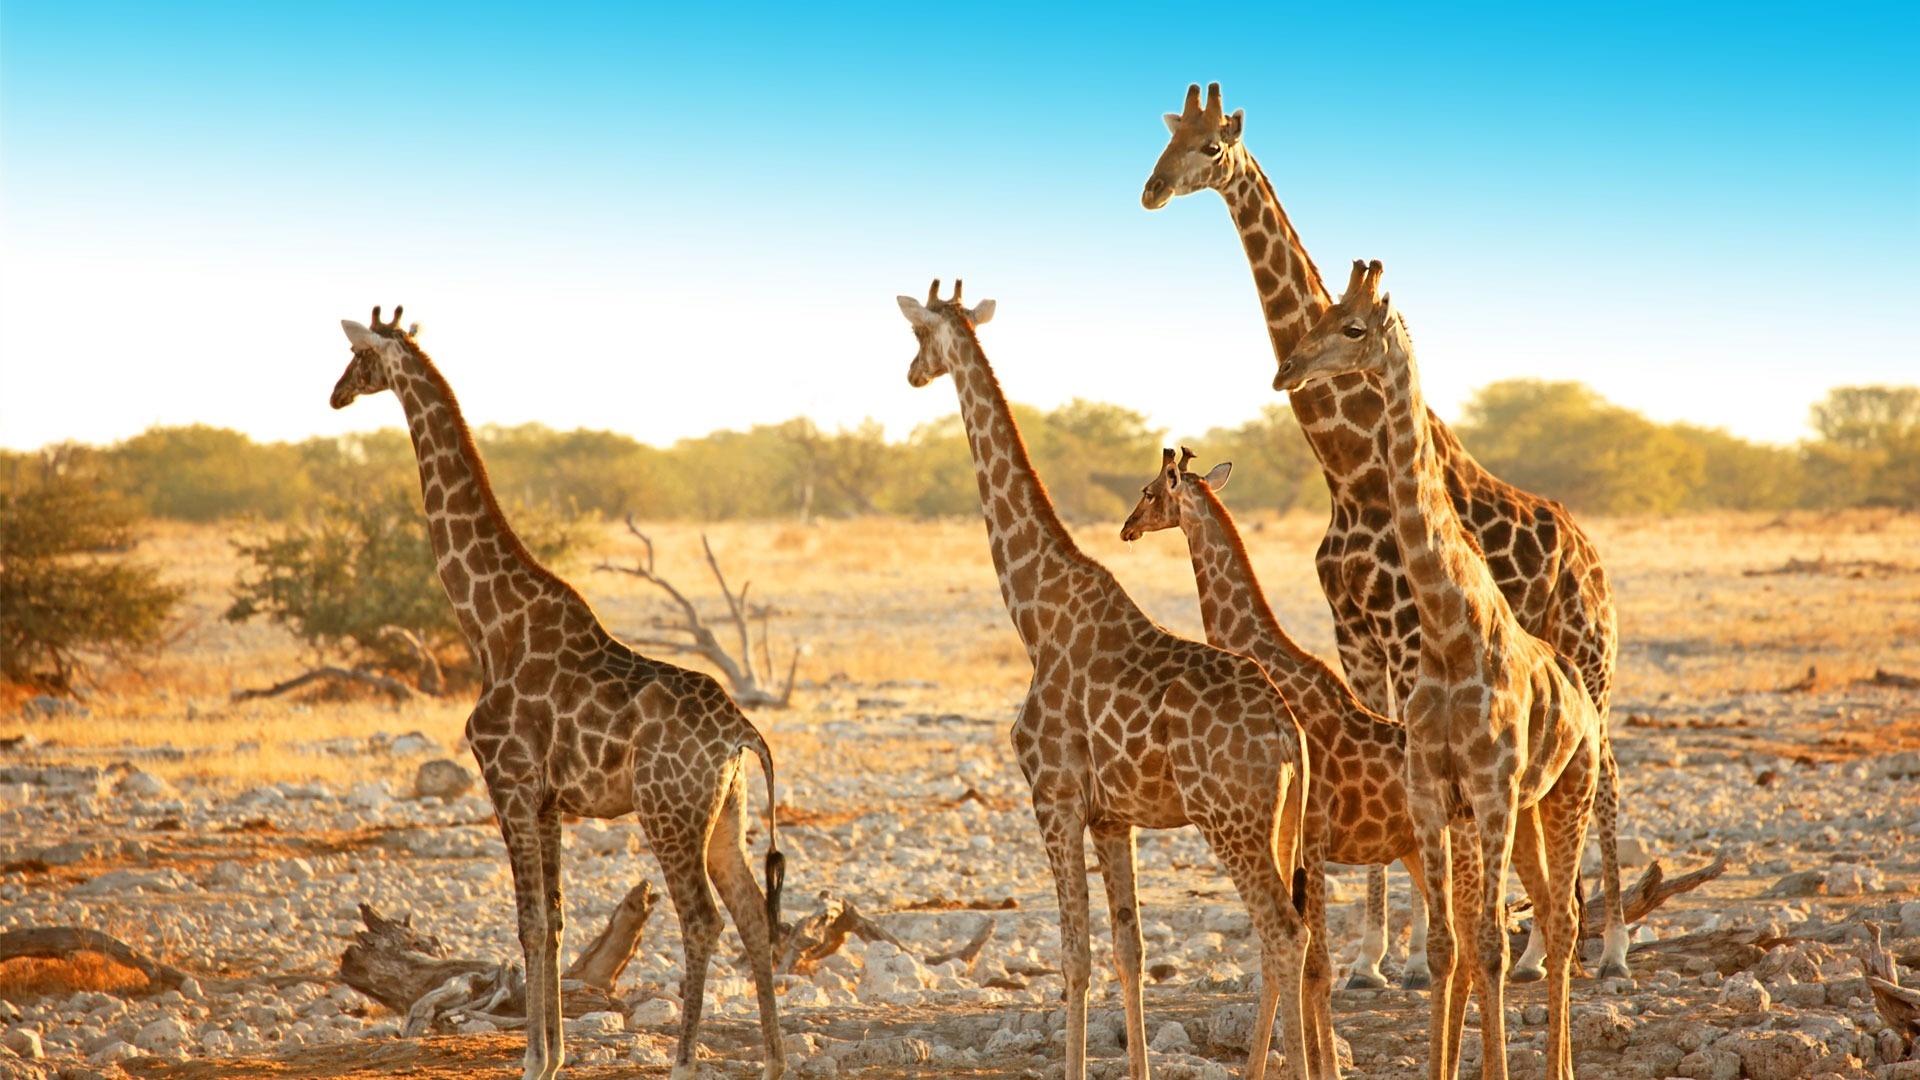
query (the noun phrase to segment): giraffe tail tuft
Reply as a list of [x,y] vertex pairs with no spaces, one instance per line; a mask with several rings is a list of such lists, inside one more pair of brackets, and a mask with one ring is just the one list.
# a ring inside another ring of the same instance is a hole
[[785,856],[778,848],[777,834],[774,766],[770,749],[758,731],[749,727],[753,737],[742,744],[742,748],[753,752],[762,765],[767,787],[767,810],[768,850],[765,860],[765,874],[766,888],[765,905],[770,943],[777,943],[781,932],[780,918],[781,896],[785,871]]
[[785,857],[783,853],[770,849],[765,858],[766,894],[766,911],[771,935],[777,936],[780,928],[780,914],[785,868]]
[[1307,891],[1308,879],[1307,870],[1303,867],[1296,867],[1293,872],[1292,883],[1292,903],[1296,911],[1304,916],[1307,905]]

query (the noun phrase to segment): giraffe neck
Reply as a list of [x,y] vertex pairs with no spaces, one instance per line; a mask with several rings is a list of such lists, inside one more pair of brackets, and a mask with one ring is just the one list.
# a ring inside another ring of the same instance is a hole
[[[1236,225],[1254,277],[1276,364],[1284,361],[1302,337],[1332,304],[1320,273],[1306,251],[1262,168],[1242,144],[1234,148],[1241,158],[1231,180],[1218,189]],[[1352,408],[1352,417],[1378,418],[1378,393],[1367,376],[1352,373],[1315,381],[1289,393],[1290,406],[1306,440],[1320,462],[1336,503],[1343,498],[1355,474],[1382,456],[1378,424],[1354,423],[1340,415],[1343,400]]]
[[429,535],[439,575],[462,630],[488,673],[503,671],[524,630],[525,609],[537,599],[560,594],[567,603],[587,608],[576,592],[539,564],[506,522],[477,449],[449,384],[426,356],[408,344],[390,383],[405,412],[418,464]]
[[1256,660],[1288,699],[1304,724],[1344,706],[1356,712],[1362,708],[1350,689],[1327,664],[1300,646],[1280,625],[1251,566],[1251,560],[1232,517],[1215,493],[1202,487],[1187,497],[1193,500],[1181,513],[1181,528],[1187,540],[1199,590],[1202,621],[1210,644]]
[[[1445,467],[1436,439],[1435,426],[1423,397],[1412,344],[1403,322],[1396,318],[1387,328],[1387,361],[1378,378],[1383,397],[1390,490],[1396,539],[1423,628],[1458,626],[1486,605],[1476,602],[1499,594],[1476,545],[1469,539],[1446,488]],[[1439,636],[1423,634],[1423,643]]]
[[1106,573],[1080,552],[1061,520],[1033,466],[1006,399],[976,339],[962,341],[950,366],[976,472],[991,556],[1011,618],[1031,654],[1051,632],[1069,633],[1044,607],[1065,601],[1062,577],[1078,568]]

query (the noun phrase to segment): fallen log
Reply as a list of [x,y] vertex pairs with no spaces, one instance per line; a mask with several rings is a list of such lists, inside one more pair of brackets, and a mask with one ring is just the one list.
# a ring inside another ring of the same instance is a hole
[[789,928],[775,964],[776,972],[803,975],[811,974],[821,961],[839,950],[851,934],[868,941],[883,941],[909,952],[905,944],[862,914],[852,902],[822,891],[820,909]]
[[1864,924],[1868,937],[1868,955],[1858,958],[1874,1001],[1876,1011],[1899,1041],[1901,1058],[1920,1054],[1920,991],[1900,986],[1895,959],[1882,948],[1882,931],[1880,926],[1870,922]]
[[[457,1015],[487,1020],[504,1029],[525,1026],[525,977],[517,964],[448,957],[440,940],[413,928],[410,915],[396,920],[382,916],[370,905],[362,902],[359,913],[365,926],[340,957],[341,980],[406,1018],[404,1031],[410,1036],[429,1032]],[[614,993],[614,985],[639,947],[642,933],[656,903],[656,892],[644,881],[633,888],[611,914],[605,927],[561,974],[562,1012],[569,1018],[600,1011],[625,1011],[630,1003]]]
[[0,962],[21,958],[69,960],[79,953],[96,953],[145,975],[152,990],[177,989],[194,977],[177,968],[152,960],[118,939],[99,931],[76,927],[33,927],[0,933]]
[[[1716,857],[1708,866],[1677,878],[1666,879],[1663,868],[1657,860],[1651,863],[1640,879],[1622,894],[1624,922],[1630,924],[1642,921],[1671,898],[1694,890],[1724,874],[1729,867],[1725,857]],[[1598,896],[1590,894],[1583,912],[1581,938],[1596,938],[1604,935],[1606,918],[1604,904],[1597,903]]]
[[317,681],[323,680],[353,682],[376,689],[399,701],[410,700],[417,695],[414,689],[397,680],[362,670],[323,666],[296,677],[263,689],[240,689],[232,692],[231,701],[239,702],[280,695]]

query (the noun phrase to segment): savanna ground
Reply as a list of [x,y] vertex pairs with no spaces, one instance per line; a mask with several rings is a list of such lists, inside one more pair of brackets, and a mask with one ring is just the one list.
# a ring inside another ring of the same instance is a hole
[[[1751,926],[1780,932],[1886,918],[1920,896],[1920,799],[1904,765],[1920,747],[1920,691],[1875,674],[1920,676],[1920,516],[1861,510],[1837,515],[1741,515],[1589,521],[1617,589],[1622,648],[1612,724],[1623,771],[1622,832],[1676,874],[1728,856],[1730,871],[1655,913],[1641,937],[1667,939],[1707,927]],[[755,713],[777,756],[782,817],[801,831],[789,878],[789,917],[805,913],[822,888],[853,899],[881,924],[913,925],[911,912],[1012,899],[1022,920],[1052,920],[1053,891],[1036,842],[1003,843],[978,864],[888,877],[864,867],[875,820],[899,822],[888,847],[951,825],[970,799],[993,806],[982,835],[1019,827],[1025,794],[1004,739],[1030,672],[1004,612],[977,521],[720,524],[704,529],[734,584],[751,579],[753,600],[770,605],[774,663],[803,648],[793,709]],[[29,714],[22,694],[0,703],[0,747],[0,764],[135,765],[183,790],[225,798],[276,783],[410,788],[420,756],[318,752],[316,745],[415,730],[454,749],[470,703],[462,697],[401,703],[324,693],[232,703],[232,690],[277,683],[314,659],[281,629],[221,621],[237,566],[225,530],[161,525],[140,551],[190,591],[173,646],[135,672],[111,673],[87,698],[85,716]],[[838,1076],[1042,1076],[1060,1048],[1044,1036],[1060,980],[1034,967],[1022,993],[788,1009],[789,1050],[911,1038],[976,1048],[1017,1013],[1043,1034],[967,1061],[916,1063],[839,1055]],[[17,858],[0,867],[0,902],[12,926],[75,922],[68,891],[119,868],[173,865],[192,878],[214,864],[314,856],[323,870],[376,856],[368,830],[274,827],[198,834],[100,822],[90,834],[140,842],[53,868]],[[1251,1001],[1245,973],[1258,966],[1242,940],[1190,941],[1205,927],[1234,931],[1237,900],[1195,839],[1142,840],[1142,914],[1181,913],[1147,949],[1177,958],[1179,973],[1148,987],[1148,1033],[1175,1019],[1198,1031],[1222,1007]],[[506,1033],[365,1039],[228,1057],[131,1057],[124,1069],[150,1077],[447,1077],[518,1072],[521,1036]],[[1332,659],[1332,633],[1310,560],[1323,522],[1295,515],[1242,521],[1249,547],[1282,623],[1308,648]],[[1106,563],[1144,608],[1174,631],[1199,636],[1190,567],[1178,533],[1159,533],[1128,549],[1107,523],[1075,530],[1083,549]],[[1339,990],[1334,1017],[1360,1075],[1414,1075],[1424,1056],[1425,994]],[[1637,951],[1633,983],[1575,982],[1576,1005],[1605,995],[1647,1032],[1674,1016],[1729,1015],[1708,964]],[[663,608],[657,590],[592,566],[638,553],[623,529],[608,525],[565,570],[616,633],[636,638]],[[287,956],[210,956],[202,944],[143,919],[137,904],[98,928],[208,980],[293,970],[330,980],[326,964]],[[0,998],[21,1005],[86,988],[139,994],[138,975],[18,961],[0,966]],[[659,572],[719,615],[694,525],[651,525]],[[702,1031],[714,1068],[733,1076],[759,1059],[757,1030],[745,1014],[711,1016]],[[1580,1051],[1584,1076],[1662,1075],[1626,1036]],[[1362,892],[1359,871],[1341,871],[1333,891],[1335,960],[1351,955]],[[1866,867],[1861,886],[1781,895],[1784,875],[1839,866]],[[1836,992],[1782,1017],[1830,1013],[1872,1035],[1871,1009]],[[567,1069],[574,1076],[663,1075],[665,1067],[587,1055]],[[1095,1009],[1117,1010],[1103,920],[1096,928]],[[483,911],[490,942],[511,944],[511,909],[497,880]],[[338,957],[345,927],[288,927],[289,934],[318,936],[304,955]],[[642,950],[678,941],[664,903]],[[0,840],[26,850],[18,813],[0,817]],[[629,983],[671,970],[665,953],[628,974]],[[1511,988],[1509,1008],[1539,1004],[1537,985]],[[576,946],[598,921],[574,919],[568,941]],[[1055,939],[1042,935],[1033,950],[1057,964]],[[1155,1066],[1174,1076],[1205,1052]],[[1834,1068],[1872,1069],[1878,1062],[1859,1054]]]

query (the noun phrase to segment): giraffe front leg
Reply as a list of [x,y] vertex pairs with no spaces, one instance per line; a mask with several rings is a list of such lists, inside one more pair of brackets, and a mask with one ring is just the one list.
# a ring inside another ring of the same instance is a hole
[[526,986],[527,1017],[526,1048],[523,1060],[523,1080],[544,1080],[557,1072],[560,1047],[551,1037],[544,1013],[549,998],[544,989],[543,945],[547,937],[546,885],[539,816],[511,784],[496,784],[493,774],[487,774],[503,841],[507,850],[513,882],[516,913],[516,934],[522,947]]
[[[1546,924],[1548,954],[1547,1003],[1549,1024],[1546,1077],[1550,1080],[1571,1080],[1574,1074],[1570,1035],[1570,979],[1579,933],[1579,906],[1573,887],[1591,815],[1592,798],[1578,789],[1578,777],[1566,776],[1537,806],[1537,826],[1543,835],[1549,898],[1537,920]],[[1598,782],[1606,785],[1604,771]],[[1561,784],[1574,790],[1560,791]]]
[[1452,1000],[1458,992],[1454,978],[1456,964],[1453,877],[1455,871],[1444,802],[1438,797],[1431,770],[1424,767],[1422,756],[1409,753],[1408,803],[1416,834],[1428,913],[1425,955],[1431,977],[1428,1080],[1454,1080],[1460,1029],[1455,1024]]
[[[1075,793],[1062,793],[1056,798],[1037,789],[1034,794],[1035,813],[1054,878],[1060,914],[1060,932],[1064,988],[1066,1051],[1064,1080],[1086,1080],[1086,1013],[1091,974],[1089,894],[1084,852],[1086,825]],[[1145,1041],[1128,1041],[1129,1067],[1135,1077],[1148,1076]]]
[[1504,994],[1509,954],[1504,915],[1505,879],[1510,865],[1517,804],[1517,785],[1511,772],[1501,776],[1494,789],[1475,799],[1475,817],[1480,840],[1480,869],[1482,876],[1475,947],[1479,990],[1483,1080],[1507,1080]]
[[[1310,1075],[1321,1080],[1338,1080],[1341,1074],[1331,1012],[1332,968],[1326,914],[1326,863],[1327,823],[1321,819],[1310,823],[1302,849],[1305,890],[1303,915],[1307,934],[1302,997]],[[1293,782],[1302,782],[1297,776]]]
[[1362,941],[1351,965],[1346,989],[1380,989],[1389,985],[1380,968],[1387,950],[1387,882],[1386,867],[1378,864],[1368,867],[1366,910]]
[[1115,950],[1115,962],[1122,989],[1125,1014],[1125,1042],[1128,1049],[1130,1080],[1147,1080],[1146,1039],[1142,991],[1143,943],[1136,891],[1136,853],[1133,827],[1122,824],[1104,824],[1091,829],[1105,884]]
[[1429,913],[1425,891],[1426,879],[1416,867],[1419,856],[1417,852],[1413,856],[1415,863],[1402,862],[1416,878],[1416,886],[1410,890],[1409,905],[1409,927],[1410,935],[1407,961],[1401,980],[1402,988],[1410,990],[1428,989],[1432,983],[1428,962],[1428,935]]
[[562,839],[561,815],[556,805],[550,802],[540,807],[538,825],[543,886],[541,896],[545,917],[539,940],[542,975],[540,985],[543,1038],[549,1050],[539,1080],[554,1080],[565,1061],[563,1018],[561,998],[559,954],[564,930],[563,894],[561,867]]
[[[1546,898],[1548,889],[1545,856],[1532,810],[1522,810],[1517,818],[1513,846],[1513,866],[1535,907],[1535,916],[1532,922],[1526,948],[1509,972],[1508,980],[1515,984],[1539,981],[1547,976],[1547,937],[1545,931]],[[1505,912],[1501,912],[1501,922],[1505,922]]]

